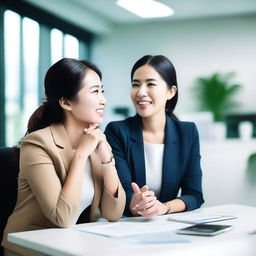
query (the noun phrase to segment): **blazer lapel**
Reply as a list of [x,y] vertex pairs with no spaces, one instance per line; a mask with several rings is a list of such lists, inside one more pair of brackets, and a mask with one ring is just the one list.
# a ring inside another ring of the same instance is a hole
[[56,145],[57,146],[58,146],[60,150],[59,151],[63,161],[66,171],[69,169],[70,164],[73,157],[74,153],[73,149],[69,141],[69,138],[68,138],[64,127],[63,124],[53,124],[50,126],[53,138]]
[[130,126],[131,136],[131,151],[132,161],[135,178],[139,187],[141,187],[145,185],[146,184],[145,171],[144,147],[143,140],[142,129],[142,125],[140,117],[137,114],[135,117],[131,118]]
[[160,201],[165,202],[169,200],[170,200],[170,188],[172,191],[175,186],[176,188],[177,178],[178,172],[180,167],[179,152],[179,141],[177,129],[174,122],[171,118],[172,117],[167,116],[166,119],[164,150],[163,161],[162,182],[162,186],[160,194]]

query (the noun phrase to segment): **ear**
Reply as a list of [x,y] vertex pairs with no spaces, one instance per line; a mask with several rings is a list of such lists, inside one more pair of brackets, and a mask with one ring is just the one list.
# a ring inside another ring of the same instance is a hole
[[59,103],[61,107],[65,110],[70,111],[72,110],[72,105],[71,107],[70,101],[63,97],[62,96],[59,100]]
[[175,95],[177,91],[177,87],[173,85],[168,91],[169,92],[168,95],[167,99],[169,100],[173,98]]

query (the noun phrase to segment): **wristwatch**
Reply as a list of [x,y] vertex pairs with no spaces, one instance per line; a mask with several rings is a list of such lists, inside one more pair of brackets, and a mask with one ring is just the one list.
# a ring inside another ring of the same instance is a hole
[[102,166],[115,166],[115,160],[113,156],[109,159],[111,160],[106,163],[101,163]]

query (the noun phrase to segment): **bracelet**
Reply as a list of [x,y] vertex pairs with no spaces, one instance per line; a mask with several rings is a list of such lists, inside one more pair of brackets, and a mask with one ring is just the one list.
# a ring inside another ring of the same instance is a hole
[[113,156],[109,159],[111,160],[106,163],[101,163],[102,166],[115,166],[115,160]]
[[167,207],[167,211],[163,214],[169,214],[170,212],[170,203],[169,205],[167,202],[163,204]]

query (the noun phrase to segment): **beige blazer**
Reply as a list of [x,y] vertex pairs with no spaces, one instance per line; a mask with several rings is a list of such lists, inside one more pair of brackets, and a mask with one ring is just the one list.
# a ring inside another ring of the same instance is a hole
[[[19,254],[28,256],[36,254],[7,242],[7,233],[58,227],[68,227],[72,225],[79,209],[75,206],[62,194],[61,190],[67,176],[68,170],[74,153],[67,137],[63,124],[55,124],[27,135],[22,141],[20,151],[20,171],[18,179],[18,196],[16,205],[14,211],[8,220],[4,233],[2,245],[5,249]],[[94,152],[90,157],[93,181],[95,192],[90,212],[90,220],[94,222],[97,208],[100,209],[101,216],[111,221],[117,221],[123,213],[125,205],[125,193],[120,182],[119,184],[117,196],[113,197],[104,187],[102,169],[100,160]]]

